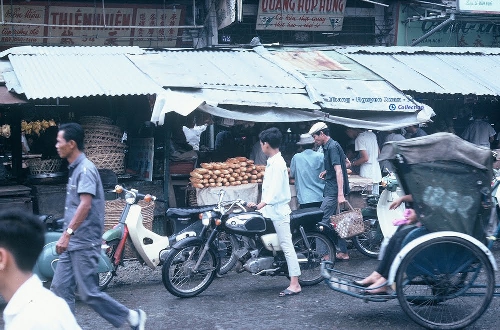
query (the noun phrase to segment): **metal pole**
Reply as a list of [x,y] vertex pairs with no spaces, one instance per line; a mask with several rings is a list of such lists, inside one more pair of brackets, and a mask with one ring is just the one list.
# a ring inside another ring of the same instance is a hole
[[424,40],[431,35],[440,30],[455,20],[455,14],[453,13],[451,13],[449,18],[431,30],[416,40],[410,45],[413,46],[414,46],[418,44]]

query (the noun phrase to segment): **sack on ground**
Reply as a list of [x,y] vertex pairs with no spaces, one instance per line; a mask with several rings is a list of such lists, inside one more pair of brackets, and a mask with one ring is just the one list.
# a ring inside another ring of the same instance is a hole
[[348,205],[348,210],[340,212],[340,204],[337,209],[338,214],[330,216],[330,221],[340,238],[349,238],[360,234],[365,231],[363,217],[360,209],[354,209],[347,200],[345,203]]

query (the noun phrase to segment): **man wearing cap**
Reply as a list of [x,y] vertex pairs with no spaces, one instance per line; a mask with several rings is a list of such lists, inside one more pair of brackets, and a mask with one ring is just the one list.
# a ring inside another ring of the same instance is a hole
[[[323,222],[330,223],[330,217],[335,214],[339,203],[344,203],[346,200],[345,196],[349,193],[349,186],[346,163],[346,157],[343,150],[340,145],[329,136],[329,127],[323,122],[318,122],[311,127],[309,134],[313,137],[316,144],[322,146],[324,151],[324,164],[325,170],[318,176],[325,181],[324,197],[321,208],[324,212]],[[347,251],[347,244],[344,239],[338,238],[337,246],[340,251],[336,256],[337,259],[344,260],[350,260]]]
[[301,134],[299,142],[296,143],[301,147],[303,151],[294,155],[291,161],[290,170],[290,176],[295,179],[295,185],[297,192],[297,198],[301,208],[314,207],[320,207],[323,200],[323,193],[326,182],[319,177],[324,170],[324,155],[313,150],[315,143],[314,138],[309,134]]

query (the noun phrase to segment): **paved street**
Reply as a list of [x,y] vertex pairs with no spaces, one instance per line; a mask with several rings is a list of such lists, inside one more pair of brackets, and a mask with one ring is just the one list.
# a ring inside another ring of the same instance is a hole
[[[179,299],[169,294],[162,285],[160,268],[153,272],[148,268],[141,268],[137,262],[130,262],[126,269],[122,268],[119,276],[108,290],[109,294],[130,307],[144,309],[148,314],[148,329],[299,329],[421,329],[404,314],[396,300],[384,303],[369,303],[334,292],[323,283],[313,287],[303,287],[303,293],[297,296],[282,298],[278,297],[279,291],[286,287],[287,281],[285,277],[255,277],[246,273],[242,274],[229,273],[226,277],[215,280],[209,289],[197,297],[186,299]],[[83,329],[112,329],[109,324],[82,303],[77,308],[77,320]],[[378,262],[352,252],[352,260],[338,265],[356,274],[364,275],[372,271]],[[500,298],[494,298],[490,308],[471,329],[489,329],[496,328],[500,309]],[[498,262],[500,258],[500,248],[496,247],[494,251]],[[500,272],[497,272],[496,281],[500,284]],[[132,278],[127,275],[138,274]]]

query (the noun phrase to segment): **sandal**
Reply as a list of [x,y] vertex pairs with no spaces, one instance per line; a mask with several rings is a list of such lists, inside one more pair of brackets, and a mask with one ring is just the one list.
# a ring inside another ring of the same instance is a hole
[[346,253],[342,253],[340,252],[336,254],[336,260],[344,261],[348,261],[350,258],[348,254]]
[[288,289],[284,289],[286,290],[281,291],[279,295],[279,297],[291,296],[300,294],[301,292],[302,291],[295,292]]

